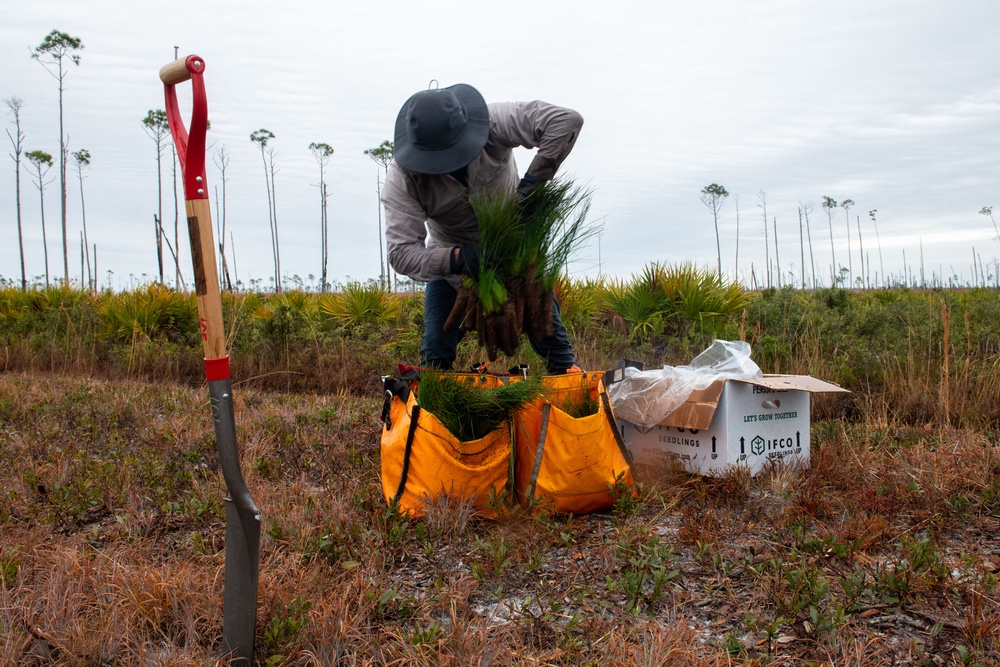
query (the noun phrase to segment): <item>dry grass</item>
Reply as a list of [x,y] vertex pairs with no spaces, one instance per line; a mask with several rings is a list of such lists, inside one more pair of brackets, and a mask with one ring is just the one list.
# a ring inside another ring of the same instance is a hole
[[[475,520],[467,507],[441,498],[419,522],[387,512],[378,480],[379,395],[268,394],[245,385],[234,392],[246,479],[261,509],[264,527],[257,636],[258,663],[276,665],[796,665],[996,664],[1000,657],[1000,597],[998,593],[1000,454],[994,433],[932,421],[908,422],[873,400],[850,420],[828,418],[814,423],[812,463],[808,468],[774,465],[755,478],[738,469],[717,478],[700,478],[671,465],[636,471],[642,482],[639,499],[611,513],[577,517],[541,517],[515,511],[496,523]],[[219,665],[224,534],[223,483],[217,467],[207,393],[200,388],[7,372],[0,379],[0,665]]]

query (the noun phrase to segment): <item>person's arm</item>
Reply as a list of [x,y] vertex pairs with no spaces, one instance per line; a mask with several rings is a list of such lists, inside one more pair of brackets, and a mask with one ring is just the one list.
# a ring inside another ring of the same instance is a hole
[[498,141],[509,147],[537,148],[537,152],[520,183],[518,190],[524,194],[540,182],[553,178],[558,169],[572,150],[583,124],[583,117],[576,111],[536,100],[529,102],[497,103],[490,106],[490,115],[495,124],[494,130]]
[[388,261],[394,270],[415,280],[426,281],[442,278],[451,274],[451,263],[452,247],[426,247],[426,226],[427,214],[417,199],[410,181],[399,167],[391,163],[388,170],[387,177],[382,193],[382,200],[386,214],[386,241],[388,249]]

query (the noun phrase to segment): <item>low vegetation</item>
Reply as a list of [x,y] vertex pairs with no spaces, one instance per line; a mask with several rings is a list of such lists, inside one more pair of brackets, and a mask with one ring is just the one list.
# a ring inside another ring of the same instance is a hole
[[[806,373],[842,384],[854,393],[814,398],[811,466],[774,466],[753,478],[740,468],[707,479],[668,465],[637,470],[639,497],[623,494],[613,511],[580,517],[532,515],[513,508],[496,521],[477,520],[464,505],[441,499],[418,521],[388,510],[379,485],[380,376],[417,359],[422,297],[381,294],[369,284],[333,297],[309,293],[227,295],[225,309],[233,363],[238,434],[247,481],[261,510],[264,528],[256,659],[262,665],[991,665],[1000,661],[1000,549],[994,544],[1000,521],[1000,303],[994,290],[774,291],[749,294],[721,284],[696,268],[653,265],[627,281],[560,284],[560,305],[582,367],[599,370],[624,357],[654,365],[686,363],[716,337],[750,341],[754,360],[767,372]],[[219,662],[225,511],[192,297],[152,285],[130,294],[91,294],[69,290],[0,290],[4,372],[0,376],[0,665],[211,665]],[[475,339],[460,348],[463,366],[483,359]],[[541,365],[529,356],[505,362]]]

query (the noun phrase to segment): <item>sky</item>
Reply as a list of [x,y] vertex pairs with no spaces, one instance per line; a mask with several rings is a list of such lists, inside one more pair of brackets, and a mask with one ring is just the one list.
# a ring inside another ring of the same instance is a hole
[[[165,107],[158,69],[179,54],[203,57],[211,126],[207,176],[215,220],[221,174],[214,163],[221,148],[230,158],[226,174],[227,258],[235,278],[267,288],[274,273],[263,164],[249,134],[264,127],[275,135],[275,188],[282,273],[313,285],[321,270],[319,168],[307,145],[324,141],[336,150],[326,170],[329,198],[329,279],[335,283],[376,278],[380,275],[378,181],[382,169],[363,152],[391,138],[398,109],[411,94],[432,85],[469,83],[489,101],[543,100],[580,111],[586,124],[560,174],[591,190],[590,223],[599,231],[580,247],[568,269],[575,278],[629,279],[654,262],[715,268],[751,287],[770,283],[806,283],[830,284],[832,266],[849,268],[848,281],[884,282],[885,276],[980,280],[979,267],[995,282],[1000,245],[993,220],[980,209],[1000,204],[1000,55],[993,32],[1000,21],[1000,4],[993,0],[848,0],[807,3],[793,0],[502,2],[372,3],[213,1],[192,5],[133,2],[47,0],[23,5],[0,25],[0,99],[20,98],[24,150],[59,154],[58,82],[30,54],[53,28],[83,40],[79,66],[68,65],[63,98],[68,149],[92,153],[83,183],[87,229],[101,284],[124,289],[157,277],[153,216],[157,210],[156,151],[141,122],[149,110]],[[20,280],[13,158],[0,165],[0,277]],[[45,275],[39,193],[26,162],[21,173],[22,223],[28,279]],[[58,165],[47,174],[44,203],[50,276],[63,277]],[[70,278],[80,280],[81,186],[71,163],[67,178]],[[717,240],[712,212],[702,201],[701,190],[714,182],[730,192],[719,210]],[[192,274],[182,200],[179,249],[186,285]],[[13,115],[2,105],[4,153],[12,155]],[[168,187],[163,221],[173,236],[174,211]],[[532,154],[520,148],[515,155],[523,172]],[[181,84],[181,110],[188,119],[191,105]],[[808,227],[800,244],[800,210],[808,213]],[[853,207],[824,208],[825,196]]]

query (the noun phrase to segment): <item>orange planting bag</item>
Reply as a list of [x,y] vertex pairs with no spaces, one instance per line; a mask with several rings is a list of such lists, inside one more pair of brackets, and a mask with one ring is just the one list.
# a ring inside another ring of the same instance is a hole
[[515,455],[514,489],[518,500],[527,506],[555,512],[579,514],[607,509],[613,506],[618,496],[635,494],[629,453],[616,427],[607,393],[601,380],[603,372],[550,376],[543,378],[543,397],[516,414],[514,423]]
[[[479,515],[494,518],[498,507],[505,497],[510,478],[512,447],[509,424],[504,424],[482,438],[469,441],[460,441],[431,413],[420,408],[414,395],[419,383],[396,380],[396,392],[390,389],[390,380],[386,380],[387,408],[383,410],[384,424],[380,446],[383,491],[388,504],[397,503],[400,512],[412,516],[420,516],[425,513],[427,504],[443,496],[454,501],[469,501]],[[492,376],[471,376],[479,384],[494,386],[500,381]]]

